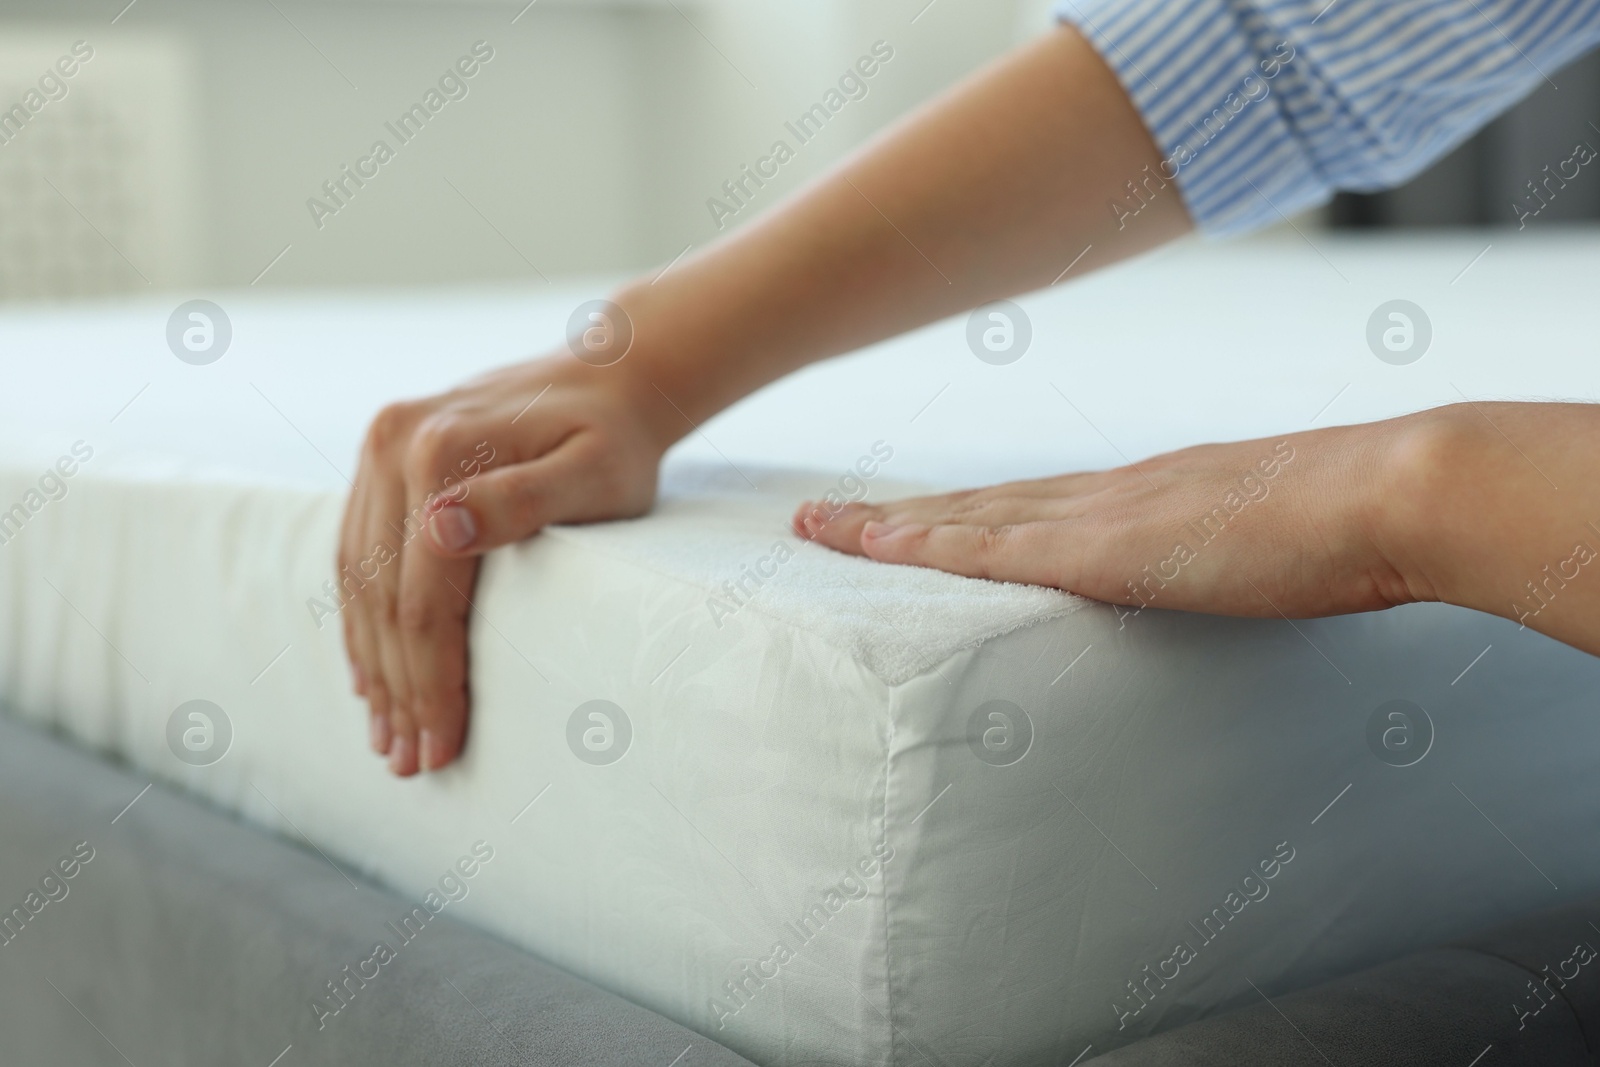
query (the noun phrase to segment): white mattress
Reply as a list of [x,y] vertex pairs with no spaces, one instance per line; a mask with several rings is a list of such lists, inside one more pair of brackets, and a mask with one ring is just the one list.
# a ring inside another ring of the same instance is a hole
[[[715,420],[678,452],[664,505],[639,522],[554,530],[489,560],[473,635],[476,709],[465,759],[442,775],[396,782],[365,749],[365,715],[348,693],[337,625],[318,629],[306,605],[329,576],[341,484],[366,418],[384,399],[433,388],[555,337],[580,294],[414,293],[338,302],[220,295],[233,317],[234,348],[210,368],[181,364],[164,349],[165,302],[0,315],[0,510],[24,499],[48,463],[82,439],[95,454],[0,552],[0,693],[12,714],[57,728],[262,825],[310,840],[335,863],[419,896],[479,838],[497,855],[452,912],[768,1064],[1061,1064],[1232,1003],[1322,978],[1532,908],[1600,891],[1600,855],[1584,845],[1600,818],[1596,661],[1503,622],[1440,606],[1292,625],[1151,612],[1129,619],[1066,595],[873,565],[793,543],[785,529],[793,501],[823,491],[878,440],[895,449],[872,495],[899,479],[954,482],[1099,465],[1194,440],[1286,431],[1476,395],[1594,396],[1592,269],[1600,240],[1506,237],[1452,285],[1486,241],[1436,241],[1409,251],[1335,242],[1184,250],[1031,301],[1035,351],[1013,367],[989,367],[966,352],[959,321],[800,377]],[[1361,339],[1372,307],[1401,295],[1433,315],[1434,350],[1410,368],[1378,362]],[[219,763],[189,767],[168,749],[168,717],[193,698],[222,706],[235,736]],[[1427,710],[1434,740],[1419,763],[1392,767],[1367,742],[1374,713],[1396,699]],[[579,760],[566,739],[575,710],[597,699],[624,709],[633,733],[625,756],[605,766]],[[781,539],[797,554],[731,616],[707,601]],[[1026,711],[1032,738],[1015,761],[980,753],[994,700]]]

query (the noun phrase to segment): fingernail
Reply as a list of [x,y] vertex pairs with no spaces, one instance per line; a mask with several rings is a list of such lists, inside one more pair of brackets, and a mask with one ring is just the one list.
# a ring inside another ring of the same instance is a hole
[[464,507],[449,505],[437,509],[429,521],[429,530],[436,544],[444,550],[453,552],[462,551],[471,545],[477,537],[476,525],[470,511]]
[[393,738],[392,729],[387,715],[372,712],[369,716],[371,746],[377,755],[388,755]]
[[420,732],[420,745],[424,768],[429,771],[435,771],[443,768],[447,763],[450,755],[446,748],[444,737],[427,728]]
[[880,540],[892,537],[907,528],[874,521],[870,521],[863,526],[862,537],[869,540]]
[[400,735],[394,739],[389,755],[389,770],[398,775],[407,775],[414,772],[416,764],[415,742],[409,735]]

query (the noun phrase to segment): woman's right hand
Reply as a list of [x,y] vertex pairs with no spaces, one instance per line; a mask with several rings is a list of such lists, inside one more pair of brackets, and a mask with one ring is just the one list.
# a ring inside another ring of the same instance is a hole
[[346,506],[337,561],[345,638],[357,693],[369,702],[372,746],[401,777],[446,766],[462,749],[468,717],[467,631],[481,553],[529,537],[547,525],[638,516],[652,507],[662,453],[682,433],[671,407],[626,364],[592,367],[566,353],[501,369],[436,397],[391,404],[375,417],[363,446],[358,474]]

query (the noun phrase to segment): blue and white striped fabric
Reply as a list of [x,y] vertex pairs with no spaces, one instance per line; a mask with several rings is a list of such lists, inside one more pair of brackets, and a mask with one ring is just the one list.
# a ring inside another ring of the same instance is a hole
[[[1600,42],[1600,0],[1062,0],[1057,14],[1080,29],[1116,72],[1164,154],[1163,177],[1175,180],[1196,225],[1213,234],[1241,233],[1319,204],[1338,190],[1371,190],[1400,184],[1554,75],[1559,67]],[[1592,139],[1593,130],[1573,129],[1573,141]]]

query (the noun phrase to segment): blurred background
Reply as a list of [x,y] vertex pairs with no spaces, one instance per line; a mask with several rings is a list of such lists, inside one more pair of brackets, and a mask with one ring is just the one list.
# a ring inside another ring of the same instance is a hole
[[[611,275],[667,262],[746,220],[842,157],[883,124],[1050,23],[1048,0],[552,0],[477,3],[434,0],[7,0],[0,12],[0,300],[47,300],[171,289],[422,285]],[[1530,179],[1571,157],[1576,140],[1600,144],[1600,59],[1553,74],[1530,100],[1406,188],[1378,196],[1345,196],[1304,224],[1321,226],[1514,225]],[[743,206],[720,217],[708,200],[736,207],[721,188],[781,138],[796,143],[784,126],[822,99],[849,65],[881,41],[894,57]],[[481,41],[493,53],[404,144],[389,130]],[[1553,226],[1600,215],[1600,179],[1586,169],[1527,225]],[[395,151],[392,160],[362,163],[380,138]],[[357,187],[343,168],[377,169]]]

